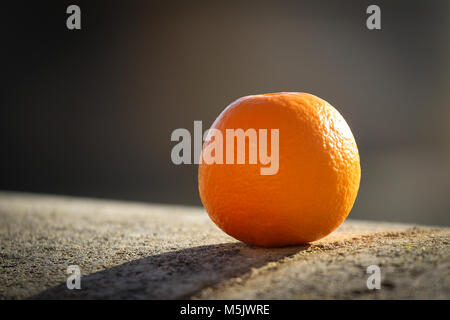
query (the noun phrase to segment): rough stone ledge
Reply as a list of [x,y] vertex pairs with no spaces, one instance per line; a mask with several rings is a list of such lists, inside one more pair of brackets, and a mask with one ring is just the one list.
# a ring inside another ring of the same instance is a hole
[[[49,196],[2,192],[0,196],[0,299],[90,299],[94,298],[157,299],[450,299],[450,229],[387,223],[379,223],[348,220],[334,233],[322,240],[303,246],[270,249],[248,246],[229,237],[216,227],[201,208],[164,205],[155,205],[54,196]],[[373,264],[381,267],[382,281],[380,290],[369,290],[366,285],[367,278],[366,267]],[[81,290],[68,290],[66,286],[68,265],[79,265],[82,275]]]

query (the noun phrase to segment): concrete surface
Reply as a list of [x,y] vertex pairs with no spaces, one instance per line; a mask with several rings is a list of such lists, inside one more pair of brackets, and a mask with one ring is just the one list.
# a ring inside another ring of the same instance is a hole
[[[236,241],[219,230],[210,220],[202,208],[161,205],[154,205],[64,197],[34,195],[2,192],[0,196],[0,299],[77,299],[96,298],[153,299],[394,299],[450,299],[450,228],[442,228],[347,220],[338,230],[326,238],[308,245],[271,249],[249,246]],[[366,285],[367,278],[366,267],[373,264],[381,266],[381,290],[369,290]],[[68,265],[79,265],[82,274],[80,290],[68,290],[66,284]]]

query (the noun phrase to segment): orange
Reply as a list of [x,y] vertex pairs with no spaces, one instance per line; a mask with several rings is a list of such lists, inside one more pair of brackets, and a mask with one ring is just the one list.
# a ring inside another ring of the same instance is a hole
[[[351,130],[339,112],[324,100],[308,93],[284,92],[278,93],[247,96],[239,99],[227,107],[219,116],[211,127],[222,132],[225,146],[226,129],[256,129],[279,130],[279,171],[272,175],[262,175],[260,169],[268,166],[259,161],[255,164],[250,164],[247,153],[245,164],[225,164],[200,162],[198,170],[198,181],[200,196],[203,204],[213,222],[227,234],[246,243],[268,247],[300,244],[314,241],[324,237],[334,230],[347,218],[356,198],[360,181],[360,161],[357,146]],[[204,142],[202,155],[214,138]],[[270,150],[270,136],[268,132],[267,145]],[[236,150],[236,138],[234,144]]]

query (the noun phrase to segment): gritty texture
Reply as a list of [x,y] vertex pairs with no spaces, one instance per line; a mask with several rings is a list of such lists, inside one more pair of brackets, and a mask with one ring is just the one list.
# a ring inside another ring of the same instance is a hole
[[[450,299],[450,229],[444,228],[354,221],[348,220],[336,231],[322,240],[307,245],[272,249],[249,246],[232,239],[217,228],[201,208],[161,205],[154,205],[49,196],[42,196],[0,192],[0,298],[5,299],[183,299],[420,299]],[[381,268],[381,290],[369,290],[366,285],[367,278],[366,267],[373,264]],[[68,265],[78,265],[81,270],[81,290],[68,290],[66,284]]]

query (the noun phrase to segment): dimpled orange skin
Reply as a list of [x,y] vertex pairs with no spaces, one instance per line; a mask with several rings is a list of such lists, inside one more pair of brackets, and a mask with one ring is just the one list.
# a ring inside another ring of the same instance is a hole
[[200,163],[198,171],[199,192],[204,207],[215,224],[230,236],[249,244],[269,247],[302,244],[320,239],[331,233],[347,218],[356,198],[360,181],[360,161],[356,143],[349,127],[339,112],[325,101],[313,95],[306,93],[283,92],[279,93],[247,96],[239,99],[227,107],[210,127],[222,131],[224,142],[224,163],[225,161],[225,129],[268,129],[267,145],[270,153],[270,129],[279,129],[279,169],[276,175],[260,175],[260,168],[270,166],[259,164],[248,164],[248,153],[246,157],[246,164],[212,164]]

